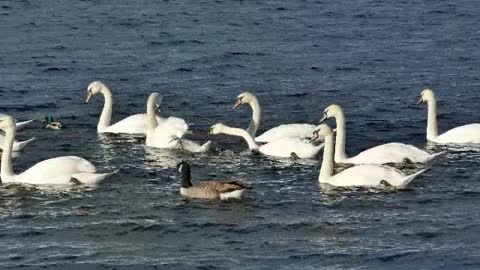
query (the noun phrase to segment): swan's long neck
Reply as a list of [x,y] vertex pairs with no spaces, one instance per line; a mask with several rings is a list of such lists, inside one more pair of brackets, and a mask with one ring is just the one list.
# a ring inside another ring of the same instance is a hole
[[323,159],[320,171],[319,177],[319,181],[321,181],[321,179],[325,179],[330,177],[333,176],[334,168],[334,151],[333,134],[325,137],[325,145],[323,151],[324,151],[323,155]]
[[100,131],[110,126],[111,120],[113,101],[112,94],[109,88],[105,86],[103,86],[101,92],[104,97],[104,106],[97,126],[97,130]]
[[254,139],[248,132],[242,129],[238,128],[226,127],[226,126],[222,128],[222,133],[230,135],[242,137],[247,143],[250,150],[254,150],[259,148]]
[[4,144],[1,163],[1,167],[0,169],[1,171],[0,176],[2,179],[13,176],[14,174],[12,164],[12,151],[16,132],[15,127],[11,127],[7,129],[6,130],[5,140]]
[[148,99],[147,108],[147,116],[146,122],[147,120],[146,127],[146,133],[155,129],[158,125],[158,123],[156,117],[155,101],[155,97],[151,97]]
[[437,104],[435,98],[433,98],[428,101],[428,108],[427,129],[427,140],[431,140],[437,137],[438,135],[437,113]]
[[261,108],[259,104],[258,100],[256,97],[252,97],[251,102],[250,100],[249,104],[252,109],[252,119],[249,126],[247,130],[248,133],[253,137],[255,136],[260,124],[261,118]]
[[335,116],[336,122],[336,129],[335,151],[335,160],[340,161],[338,160],[343,160],[348,158],[346,154],[345,148],[346,132],[346,128],[345,117],[343,111],[339,110],[341,111],[337,111]]

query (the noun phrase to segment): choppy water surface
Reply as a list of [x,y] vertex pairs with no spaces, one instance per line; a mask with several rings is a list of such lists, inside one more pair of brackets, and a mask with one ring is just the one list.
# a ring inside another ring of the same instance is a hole
[[[241,127],[248,126],[250,111],[246,108],[231,110],[235,96],[246,89],[258,94],[264,114],[261,130],[287,122],[318,122],[324,107],[335,101],[344,107],[348,123],[347,150],[352,154],[384,142],[399,141],[425,147],[426,108],[414,106],[416,96],[426,86],[432,86],[439,98],[440,130],[479,120],[480,82],[480,7],[476,0],[414,1],[221,1],[2,1],[0,7],[0,110],[21,119],[40,119],[50,113],[64,121],[68,128],[62,131],[42,130],[40,125],[18,134],[21,140],[35,135],[39,140],[14,160],[15,170],[20,171],[43,159],[60,155],[81,155],[91,160],[103,171],[119,169],[119,173],[96,189],[48,190],[32,187],[4,186],[0,188],[0,267],[63,268],[73,265],[82,268],[157,266],[174,269],[347,269],[425,269],[480,268],[480,158],[480,148],[470,147],[453,149],[433,163],[430,170],[414,182],[409,191],[388,193],[363,191],[324,193],[318,186],[319,160],[295,162],[250,155],[241,140],[207,135],[208,127],[218,121]],[[164,114],[182,117],[191,123],[197,140],[213,139],[217,151],[201,155],[145,149],[142,139],[96,135],[96,124],[103,102],[102,96],[95,96],[91,104],[83,104],[87,85],[94,80],[102,80],[113,89],[115,101],[113,120],[144,111],[148,93],[156,90],[165,96]],[[191,162],[194,178],[237,178],[255,187],[242,202],[183,201],[179,196],[179,180],[173,166],[182,159]]]

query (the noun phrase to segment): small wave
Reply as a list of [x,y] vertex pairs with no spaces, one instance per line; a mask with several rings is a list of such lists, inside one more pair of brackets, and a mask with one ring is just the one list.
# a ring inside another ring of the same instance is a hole
[[140,225],[130,230],[133,232],[140,231],[163,231],[166,227],[165,225],[157,224],[152,224],[154,225],[143,226],[145,225]]
[[286,94],[285,97],[303,97],[308,95],[310,93],[304,92],[302,93],[296,93],[290,94]]
[[354,71],[358,71],[361,69],[354,67],[350,67],[344,66],[346,67],[336,67],[335,70],[340,71],[349,71],[347,72]]
[[383,262],[391,262],[397,259],[408,256],[415,254],[415,252],[405,252],[401,253],[389,255],[379,257],[375,258]]
[[26,232],[18,233],[15,235],[18,237],[28,237],[44,235],[45,233],[37,231],[30,231]]
[[174,71],[183,72],[193,72],[193,69],[189,68],[179,68]]
[[205,42],[198,40],[173,40],[166,43],[166,44],[171,45],[175,45],[192,44],[205,44]]
[[42,71],[43,72],[52,72],[63,71],[67,71],[70,69],[66,68],[52,67],[48,68],[47,68]]

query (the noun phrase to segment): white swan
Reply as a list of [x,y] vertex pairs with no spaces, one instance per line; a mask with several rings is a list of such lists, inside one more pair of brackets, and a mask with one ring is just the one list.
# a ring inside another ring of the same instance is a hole
[[373,164],[358,165],[347,169],[337,174],[334,174],[334,142],[333,133],[330,127],[325,124],[321,124],[313,135],[325,137],[325,141],[324,154],[319,176],[319,180],[320,184],[326,184],[338,187],[342,187],[365,186],[370,187],[383,186],[393,186],[399,188],[404,188],[416,177],[425,171],[426,169],[421,170],[411,175],[406,175],[396,169],[385,166]]
[[397,163],[401,163],[406,160],[416,163],[425,163],[444,153],[431,154],[414,146],[401,143],[389,143],[377,146],[366,150],[353,157],[347,157],[345,150],[345,136],[346,138],[345,117],[343,111],[339,105],[334,104],[327,107],[324,111],[324,118],[319,122],[323,122],[329,118],[335,118],[336,122],[336,131],[335,162],[338,163],[361,164],[374,164]]
[[6,132],[6,138],[4,144],[4,149],[2,155],[0,170],[0,177],[3,182],[15,182],[31,184],[85,184],[89,185],[98,183],[107,177],[109,173],[100,174],[96,173],[96,167],[88,161],[80,157],[72,156],[59,157],[46,160],[38,163],[21,174],[14,174],[12,164],[12,152],[13,144],[16,132],[15,125],[15,121],[11,116],[0,114],[0,128]]
[[[265,132],[261,135],[255,138],[255,142],[270,142],[277,139],[285,137],[298,138],[311,138],[312,133],[315,129],[315,126],[310,124],[283,124],[269,130]],[[260,124],[261,118],[261,109],[257,97],[253,94],[249,92],[244,92],[238,96],[234,105],[234,108],[237,108],[241,105],[247,103],[251,107],[252,111],[252,119],[248,128],[247,131],[253,138],[255,136]]]
[[[12,151],[16,152],[21,151],[29,144],[37,139],[35,137],[25,141],[18,141],[14,140],[13,145]],[[5,140],[6,140],[5,135],[1,134],[0,135],[0,149],[4,150]]]
[[323,148],[323,144],[318,146],[313,145],[301,139],[297,138],[283,137],[259,146],[248,132],[239,128],[233,128],[220,123],[217,123],[210,128],[210,134],[224,134],[242,137],[247,143],[250,150],[258,151],[263,154],[270,156],[287,158],[285,157],[312,158]]
[[159,123],[155,114],[156,108],[160,106],[163,98],[157,93],[153,92],[149,97],[147,103],[147,109],[146,132],[145,130],[146,138],[146,145],[151,147],[175,149],[180,148],[192,152],[205,152],[209,150],[211,144],[211,140],[202,145],[187,139],[183,139],[183,136],[188,132],[188,126],[184,120],[176,117],[171,117],[164,119]]
[[[88,103],[91,98],[95,95],[99,93],[103,95],[105,100],[103,109],[98,123],[97,128],[98,133],[113,133],[120,134],[118,133],[129,134],[145,134],[146,114],[136,114],[128,117],[112,125],[111,126],[111,121],[113,101],[112,93],[110,89],[103,83],[99,81],[94,81],[88,86],[87,91],[87,97],[85,103]],[[158,118],[157,121],[162,121],[163,119]]]
[[476,123],[457,127],[450,130],[440,135],[438,134],[437,115],[437,105],[434,93],[431,89],[426,89],[422,91],[417,104],[425,102],[428,104],[427,135],[427,140],[435,143],[444,144],[450,144],[448,143],[457,144],[480,143],[480,124]]

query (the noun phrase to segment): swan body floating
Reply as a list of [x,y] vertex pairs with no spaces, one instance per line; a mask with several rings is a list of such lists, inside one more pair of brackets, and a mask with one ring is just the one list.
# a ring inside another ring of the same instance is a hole
[[[282,124],[267,131],[255,138],[256,142],[264,143],[269,142],[276,140],[280,138],[288,137],[295,138],[310,138],[312,134],[315,129],[315,126],[310,124]],[[253,94],[249,92],[245,92],[240,94],[237,98],[235,103],[234,108],[237,108],[243,104],[247,104],[251,107],[252,111],[252,119],[248,128],[247,131],[254,138],[259,127],[261,119],[261,108],[258,101],[257,97]]]
[[224,134],[242,137],[247,143],[250,150],[257,151],[265,155],[285,158],[289,157],[308,158],[312,158],[316,156],[319,151],[323,148],[323,145],[316,146],[306,141],[299,138],[283,137],[262,145],[258,145],[250,134],[245,130],[238,128],[233,128],[223,124],[217,123],[211,127],[210,134]]
[[338,163],[361,164],[374,164],[397,163],[401,163],[407,160],[414,163],[425,163],[444,153],[431,154],[412,145],[400,143],[389,143],[377,146],[366,150],[353,157],[347,157],[345,150],[345,139],[346,135],[345,118],[342,108],[338,105],[334,104],[327,107],[324,111],[324,116],[321,123],[330,118],[335,118],[336,122],[337,130],[335,150],[335,162]]
[[390,167],[374,164],[370,164],[358,165],[347,169],[337,174],[334,174],[334,142],[333,133],[330,127],[325,124],[321,124],[315,132],[314,130],[314,137],[319,137],[321,136],[325,138],[324,154],[319,176],[319,182],[322,184],[328,184],[337,187],[358,187],[362,186],[369,187],[392,186],[398,188],[405,188],[409,183],[426,170],[426,169],[421,170],[411,175],[405,175],[400,171]]
[[480,143],[480,123],[469,124],[462,126],[457,127],[450,130],[442,134],[438,135],[437,112],[437,106],[436,99],[434,93],[431,89],[426,89],[422,91],[417,104],[423,103],[427,103],[428,107],[427,132],[427,140],[435,143],[444,144],[457,144]]
[[176,149],[180,148],[187,151],[194,152],[205,152],[209,150],[212,141],[209,141],[202,145],[190,140],[184,139],[183,137],[188,131],[188,126],[184,120],[179,118],[174,117],[162,118],[161,122],[158,121],[155,111],[160,107],[163,98],[157,93],[152,93],[149,97],[147,103],[147,111],[146,128],[145,132],[146,136],[146,145],[152,147],[161,148]]
[[[87,91],[87,97],[85,103],[88,103],[91,98],[95,95],[99,93],[103,95],[105,100],[104,105],[97,127],[97,133],[103,133],[130,134],[141,135],[145,134],[146,120],[146,114],[136,114],[128,117],[114,124],[111,124],[111,120],[113,103],[113,99],[111,90],[103,83],[99,81],[94,81],[88,86]],[[158,118],[157,121],[161,122],[164,119]]]
[[82,158],[74,156],[67,156],[54,158],[42,161],[20,174],[14,174],[12,166],[12,152],[13,144],[16,132],[15,125],[15,120],[10,116],[2,114],[0,117],[0,129],[4,130],[6,134],[4,143],[0,168],[0,177],[2,181],[6,183],[10,182],[14,182],[30,184],[80,184],[93,185],[105,179],[110,173],[105,173],[101,174],[97,173],[94,165],[88,161]]
[[192,185],[191,180],[191,173],[189,164],[185,162],[182,162],[177,165],[177,170],[181,173],[182,177],[180,192],[181,195],[188,198],[211,199],[218,199],[222,200],[231,199],[240,199],[245,191],[253,189],[240,181],[202,181],[195,185]]
[[[18,152],[23,150],[27,145],[36,140],[36,138],[31,138],[31,139],[24,141],[18,141],[14,140],[13,143],[12,151],[14,152]],[[5,135],[1,134],[0,135],[0,149],[4,149],[6,139]]]

